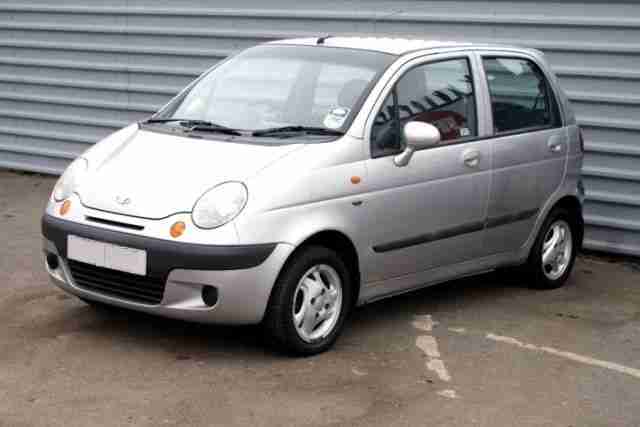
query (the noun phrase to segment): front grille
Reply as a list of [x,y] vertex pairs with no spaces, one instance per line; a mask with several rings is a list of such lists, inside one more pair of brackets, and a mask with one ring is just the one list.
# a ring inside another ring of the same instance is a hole
[[141,231],[145,228],[144,226],[116,221],[96,217],[92,216],[85,216],[86,220],[89,221],[107,225]]
[[165,281],[161,279],[138,275],[95,266],[88,264],[71,260],[67,260],[75,285],[83,289],[102,294],[136,302],[150,304],[158,304],[162,301],[165,285]]

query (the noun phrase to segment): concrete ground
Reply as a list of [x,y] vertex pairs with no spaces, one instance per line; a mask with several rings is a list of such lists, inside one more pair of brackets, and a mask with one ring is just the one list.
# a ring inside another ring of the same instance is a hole
[[39,218],[55,178],[0,171],[0,370],[0,426],[158,426],[249,425],[253,426],[324,425],[357,426],[640,426],[640,266],[631,260],[581,256],[566,288],[552,291],[529,291],[518,278],[506,279],[493,274],[457,281],[363,307],[355,313],[334,350],[316,357],[300,359],[285,357],[263,347],[256,327],[212,327],[165,320],[127,312],[95,310],[49,284],[42,263]]

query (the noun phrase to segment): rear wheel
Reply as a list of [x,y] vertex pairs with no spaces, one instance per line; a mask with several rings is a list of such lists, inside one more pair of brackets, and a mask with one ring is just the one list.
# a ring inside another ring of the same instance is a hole
[[532,249],[526,265],[526,269],[533,279],[531,285],[536,288],[543,289],[552,289],[560,287],[566,282],[572,270],[576,255],[576,251],[579,245],[578,236],[577,221],[571,215],[569,211],[563,208],[555,208],[549,215],[542,226]]
[[351,303],[350,282],[348,269],[335,251],[323,247],[311,246],[299,251],[286,266],[274,286],[263,325],[268,337],[281,349],[297,355],[311,355],[320,353],[331,347],[341,332]]

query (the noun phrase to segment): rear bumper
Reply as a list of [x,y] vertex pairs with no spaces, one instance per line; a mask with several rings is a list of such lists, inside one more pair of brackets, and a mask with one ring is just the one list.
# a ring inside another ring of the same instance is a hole
[[[247,324],[259,323],[263,317],[272,287],[282,266],[294,248],[287,244],[270,244],[231,246],[221,246],[183,243],[141,236],[79,224],[45,215],[42,220],[43,243],[45,253],[57,256],[58,266],[54,269],[45,263],[53,283],[66,291],[83,298],[157,315],[206,323]],[[158,304],[141,303],[107,292],[98,291],[81,286],[75,281],[67,259],[67,238],[69,234],[147,251],[147,277],[164,282],[164,291]],[[204,286],[214,286],[218,292],[218,300],[214,306],[207,306],[202,297],[202,291]]]

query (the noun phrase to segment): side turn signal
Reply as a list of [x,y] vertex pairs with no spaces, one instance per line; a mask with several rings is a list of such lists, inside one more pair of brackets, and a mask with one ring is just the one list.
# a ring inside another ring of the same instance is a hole
[[62,216],[66,215],[69,211],[71,207],[71,201],[67,199],[67,200],[64,201],[60,207],[59,212],[61,216]]
[[180,237],[184,232],[186,228],[186,224],[182,221],[178,221],[173,224],[170,229],[170,233],[171,237],[176,238]]

